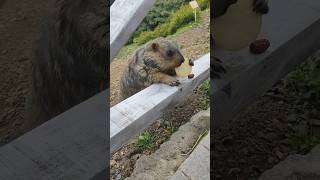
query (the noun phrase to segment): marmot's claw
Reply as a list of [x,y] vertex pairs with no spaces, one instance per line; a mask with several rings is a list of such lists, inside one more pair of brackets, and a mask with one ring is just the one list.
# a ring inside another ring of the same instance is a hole
[[169,83],[170,86],[178,86],[180,84],[179,80],[175,80],[175,81]]

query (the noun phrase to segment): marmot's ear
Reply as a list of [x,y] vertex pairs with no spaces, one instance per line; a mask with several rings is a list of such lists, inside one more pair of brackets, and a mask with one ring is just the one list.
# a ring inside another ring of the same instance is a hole
[[152,42],[151,47],[153,51],[157,51],[158,49],[158,44],[157,43],[153,43]]

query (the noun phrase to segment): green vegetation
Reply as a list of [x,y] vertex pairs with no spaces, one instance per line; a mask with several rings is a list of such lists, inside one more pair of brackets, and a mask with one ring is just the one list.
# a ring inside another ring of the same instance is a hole
[[138,36],[141,32],[146,31],[151,31],[155,29],[159,24],[164,24],[162,23],[166,22],[170,15],[177,11],[181,6],[186,4],[190,1],[188,0],[156,0],[154,6],[149,12],[132,36],[129,40],[128,43],[129,44],[133,43],[133,39]]
[[320,138],[316,137],[317,136],[307,135],[300,135],[294,134],[289,137],[289,140],[291,147],[299,153],[304,154],[310,151],[310,149],[311,149],[318,144],[320,144]]
[[305,134],[294,133],[290,135],[289,139],[290,141],[290,145],[297,151],[302,154],[306,153],[317,144],[320,144],[320,139],[319,135],[313,133],[313,127],[312,123],[310,123],[312,119],[318,119],[320,114],[319,115],[320,100],[319,102],[320,96],[320,50],[314,54],[305,62],[294,71],[289,74],[284,82],[283,93],[288,97],[294,97],[295,100],[297,100],[299,104],[304,104],[305,108],[306,121],[308,130]]
[[142,151],[146,149],[150,149],[153,145],[153,143],[152,143],[154,138],[152,136],[148,131],[146,131],[142,133],[138,136],[137,145],[137,146],[140,151]]
[[201,93],[203,98],[201,100],[201,105],[202,109],[206,110],[207,109],[210,107],[210,80],[207,80],[203,82],[198,89],[199,89],[199,93]]
[[[175,33],[168,36],[168,38],[173,38],[181,33],[182,33],[192,28],[196,27],[200,25],[202,25],[202,17],[205,13],[209,13],[209,9],[206,9],[206,10],[198,12],[197,15],[197,22],[192,21],[192,23],[185,24],[184,26],[178,28],[176,32]],[[132,44],[128,44],[122,47],[117,55],[117,58],[122,59],[126,59],[128,55],[132,53],[135,50],[139,48],[137,47],[142,46],[136,43],[130,43]]]
[[312,56],[296,70],[293,72],[289,74],[287,79],[284,83],[285,85],[286,93],[290,94],[292,96],[300,97],[301,101],[307,101],[311,105],[315,107],[320,107],[320,100],[319,102],[320,96],[320,51],[319,51]]
[[[143,44],[155,38],[160,37],[165,37],[169,35],[173,34],[180,28],[193,21],[194,21],[194,12],[188,3],[187,5],[183,5],[179,10],[170,16],[166,22],[161,24],[158,26],[152,31],[144,31],[140,32],[138,36],[134,38],[133,42],[139,44]],[[203,10],[208,7],[209,7],[209,0],[201,0],[197,2],[202,9],[200,10]]]

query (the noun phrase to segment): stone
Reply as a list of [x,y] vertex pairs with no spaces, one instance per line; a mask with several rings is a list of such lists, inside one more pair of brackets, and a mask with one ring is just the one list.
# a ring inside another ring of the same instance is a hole
[[259,178],[259,180],[286,180],[290,179],[291,180],[298,179],[309,180],[313,180],[320,179],[320,145],[318,145],[312,149],[308,154],[304,155],[291,155],[289,156],[283,161],[278,164],[271,169],[264,172]]
[[[209,128],[210,114],[210,110],[208,110],[199,112],[190,119],[190,121],[183,125],[171,136],[169,140],[162,144],[158,150],[150,155],[140,155],[135,164],[133,172],[130,177],[126,178],[128,180],[140,180],[167,179],[173,176],[175,172],[179,167],[188,157],[182,154],[189,151],[196,141],[201,133],[202,133]],[[202,158],[198,156],[195,157],[201,159],[193,159],[193,166],[197,160],[209,163],[208,164],[208,170],[207,175],[209,176],[210,169],[209,167],[210,153],[208,149],[210,142],[209,135],[205,136],[196,147],[189,157],[189,158],[193,156],[192,154],[200,151],[200,155],[206,155]],[[186,171],[190,172],[196,168],[192,166],[192,169],[188,169],[188,166],[186,166]],[[206,169],[201,166],[199,166],[203,169],[198,169],[195,173]]]

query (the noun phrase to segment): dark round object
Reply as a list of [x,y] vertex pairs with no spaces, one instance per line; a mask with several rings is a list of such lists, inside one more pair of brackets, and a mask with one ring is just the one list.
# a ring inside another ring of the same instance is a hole
[[254,54],[259,54],[263,53],[269,48],[270,44],[269,40],[265,39],[260,39],[258,40],[257,40],[250,44],[250,52]]
[[194,77],[194,74],[189,74],[188,77],[190,79]]

